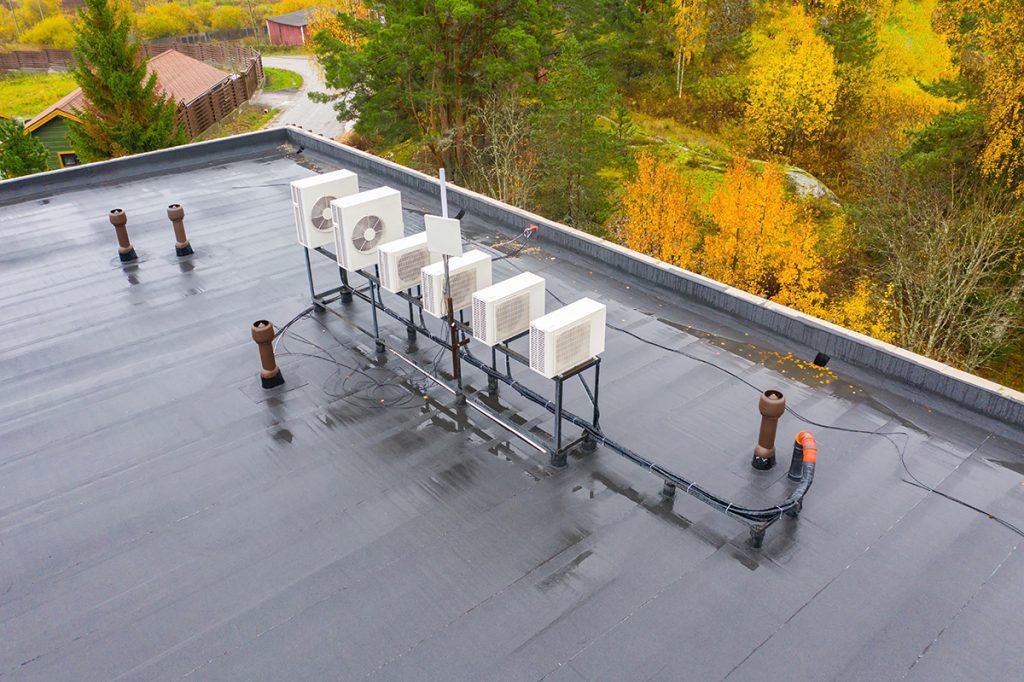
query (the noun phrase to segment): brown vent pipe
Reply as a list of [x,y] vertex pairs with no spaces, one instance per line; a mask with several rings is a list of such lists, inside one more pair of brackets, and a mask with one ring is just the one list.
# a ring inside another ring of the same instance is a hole
[[753,456],[752,465],[755,469],[764,470],[771,469],[775,464],[775,443],[778,421],[785,411],[785,399],[782,393],[776,390],[771,389],[764,392],[760,397],[758,407],[762,418],[759,432],[758,441]]
[[138,257],[129,239],[126,226],[127,221],[127,217],[123,209],[115,208],[109,212],[109,219],[115,230],[119,246],[118,251],[120,262],[130,262],[136,260]]
[[273,346],[274,332],[273,325],[267,320],[259,320],[253,323],[251,331],[253,340],[258,344],[262,369],[260,373],[262,388],[269,389],[284,384],[284,378],[276,364]]
[[180,204],[170,204],[167,209],[167,214],[172,224],[175,236],[175,244],[176,256],[181,257],[194,254],[194,252],[187,238],[183,224],[184,210]]

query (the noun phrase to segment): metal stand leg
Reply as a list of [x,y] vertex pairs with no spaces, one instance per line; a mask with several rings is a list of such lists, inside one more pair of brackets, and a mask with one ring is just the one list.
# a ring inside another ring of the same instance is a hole
[[340,277],[342,288],[341,288],[339,300],[343,303],[351,303],[353,298],[351,289],[349,285],[347,272],[339,266]]
[[417,333],[414,324],[414,310],[412,300],[408,301],[409,315],[409,323],[407,326],[407,338],[410,344],[415,344],[417,337]]
[[377,303],[377,298],[375,293],[376,287],[375,283],[371,279],[370,284],[370,291],[372,318],[375,349],[378,354],[382,354],[386,351],[385,346],[380,337],[379,330]]
[[[594,366],[594,387],[592,396],[593,410],[593,419],[592,423],[595,429],[599,429],[599,380],[600,358],[598,358],[597,362]],[[597,443],[589,431],[585,431],[581,446],[582,452],[591,453],[596,451]]]
[[310,258],[308,249],[303,248],[303,251],[305,259],[306,271],[311,301],[316,304],[316,298],[314,285]]
[[550,456],[550,466],[557,468],[564,468],[567,464],[567,457],[561,446],[562,436],[562,405],[563,383],[561,377],[555,377],[555,384],[554,444],[554,449]]
[[762,546],[765,532],[765,527],[758,527],[756,528],[750,528],[749,544],[754,548],[759,550]]
[[[488,382],[487,387],[489,392],[493,394],[498,391],[498,382],[496,377],[488,375]],[[497,348],[492,346],[492,369],[497,373]]]

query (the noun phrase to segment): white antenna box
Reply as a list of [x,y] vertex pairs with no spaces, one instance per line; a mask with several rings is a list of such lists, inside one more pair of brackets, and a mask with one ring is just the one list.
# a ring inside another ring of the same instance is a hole
[[529,330],[532,321],[544,315],[545,303],[545,283],[544,279],[532,273],[523,273],[509,279],[478,291],[473,295],[472,308],[472,325],[474,338],[489,346],[504,342],[511,338]]
[[331,202],[335,227],[334,237],[338,264],[346,270],[355,271],[378,263],[377,249],[381,244],[397,240],[404,236],[404,225],[400,192],[390,187],[381,187],[341,198]]
[[[450,258],[449,263],[451,294],[453,301],[453,310],[457,311],[471,305],[473,294],[480,289],[490,286],[492,282],[492,259],[490,255],[478,250],[470,250],[460,257]],[[423,309],[428,313],[439,318],[444,317],[446,310],[444,291],[444,263],[432,263],[421,270]]]
[[334,243],[334,229],[331,202],[339,198],[355,194],[359,192],[357,175],[347,170],[340,170],[294,181],[290,185],[298,242],[307,248],[313,249]]
[[584,298],[535,320],[530,324],[530,367],[547,378],[552,378],[566,372],[603,352],[605,345],[606,306],[588,298]]
[[396,293],[421,284],[421,271],[423,267],[441,260],[441,255],[431,253],[428,249],[426,232],[414,235],[383,244],[378,249],[378,260],[381,286],[386,290]]

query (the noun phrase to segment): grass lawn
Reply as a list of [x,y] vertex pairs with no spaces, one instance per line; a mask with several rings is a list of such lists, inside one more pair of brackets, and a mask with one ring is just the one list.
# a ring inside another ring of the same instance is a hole
[[278,68],[266,67],[264,70],[266,77],[266,81],[265,90],[272,90],[295,89],[301,88],[303,81],[302,77],[297,73],[292,71]]
[[32,74],[20,72],[10,72],[0,76],[0,112],[11,117],[31,118],[47,107],[75,89],[77,85],[71,76],[65,73],[41,74]]
[[278,109],[271,109],[266,113],[260,108],[249,105],[243,105],[234,116],[223,122],[213,126],[202,134],[196,141],[205,141],[233,135],[255,131],[261,129],[278,113]]

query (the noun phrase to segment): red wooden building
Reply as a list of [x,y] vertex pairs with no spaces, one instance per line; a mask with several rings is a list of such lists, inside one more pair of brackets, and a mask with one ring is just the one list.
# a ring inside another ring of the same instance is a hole
[[310,37],[307,28],[309,21],[309,15],[314,8],[309,8],[266,19],[266,25],[270,44],[279,45],[290,45],[301,46],[306,44]]

